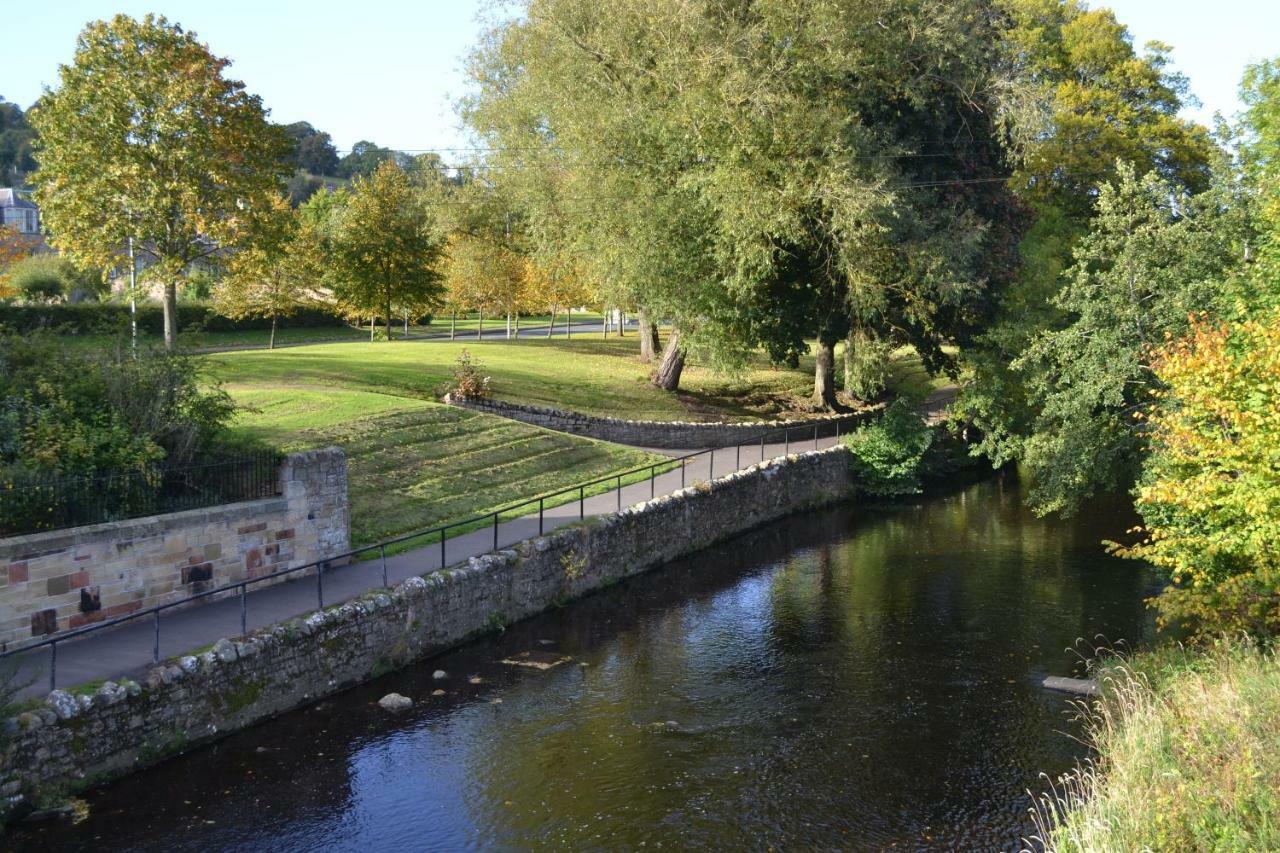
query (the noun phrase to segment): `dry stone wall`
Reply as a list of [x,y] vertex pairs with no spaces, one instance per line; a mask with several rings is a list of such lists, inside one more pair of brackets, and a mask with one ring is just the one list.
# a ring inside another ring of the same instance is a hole
[[448,404],[524,422],[545,428],[600,440],[633,446],[663,449],[700,449],[729,446],[758,439],[764,433],[778,431],[778,435],[769,438],[771,442],[782,441],[782,430],[791,428],[793,439],[799,440],[809,436],[816,426],[822,437],[832,436],[838,427],[844,432],[873,417],[877,410],[872,409],[865,413],[832,415],[801,421],[779,421],[736,423],[710,423],[655,421],[637,421],[593,416],[571,411],[509,403],[504,401],[467,399],[448,395],[443,399]]
[[39,706],[4,722],[0,747],[0,809],[16,815],[31,801],[118,775],[446,649],[484,631],[514,621],[802,509],[839,501],[851,488],[847,451],[836,448],[772,460],[707,484],[700,485],[446,569],[235,640],[222,640],[204,654],[179,658],[153,669],[143,683],[106,683],[86,697],[55,690]]
[[287,455],[280,468],[280,496],[169,514],[0,539],[0,648],[187,597],[192,594],[349,551],[349,523],[346,459],[337,447]]

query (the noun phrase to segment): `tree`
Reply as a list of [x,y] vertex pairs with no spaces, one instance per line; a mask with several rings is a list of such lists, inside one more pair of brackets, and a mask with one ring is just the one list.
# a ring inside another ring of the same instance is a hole
[[80,34],[73,63],[59,68],[59,83],[31,111],[31,123],[39,131],[37,197],[53,243],[82,265],[104,267],[118,266],[125,243],[131,238],[140,256],[150,262],[148,273],[163,284],[166,347],[173,348],[177,335],[176,283],[194,262],[234,248],[252,232],[255,217],[268,211],[281,180],[287,175],[287,140],[281,130],[268,122],[259,98],[246,92],[242,83],[222,76],[230,61],[213,56],[194,34],[151,14],[140,21],[121,15],[108,22],[93,22]]
[[1116,163],[1129,162],[1140,176],[1153,171],[1180,195],[1200,193],[1209,187],[1218,153],[1206,129],[1178,115],[1188,97],[1186,80],[1171,71],[1168,46],[1151,42],[1141,54],[1134,49],[1130,34],[1109,9],[1091,10],[1077,0],[1007,0],[1006,62],[1022,107],[1009,113],[1021,156],[1010,184],[1025,205],[1030,226],[1017,249],[1023,263],[1015,279],[993,289],[992,310],[984,332],[973,340],[964,355],[974,375],[958,403],[981,435],[980,449],[998,465],[1022,457],[1025,438],[1034,430],[1038,403],[1028,392],[1023,374],[1010,368],[1041,332],[1059,328],[1070,321],[1056,304],[1076,244],[1090,228],[1102,185],[1117,180]]
[[34,153],[36,132],[30,125],[22,109],[15,104],[7,102],[0,96],[0,183],[20,184],[25,175],[36,168]]
[[341,301],[361,311],[381,315],[385,320],[387,341],[392,340],[392,324],[396,307],[437,305],[442,294],[442,264],[445,242],[423,195],[398,165],[385,161],[369,178],[356,178],[345,203],[336,209],[327,244],[334,264],[332,273],[335,294]]
[[1174,583],[1155,600],[1165,620],[1182,620],[1201,633],[1246,632],[1265,637],[1280,632],[1280,454],[1275,438],[1280,433],[1280,310],[1263,317],[1224,324],[1197,318],[1187,336],[1162,345],[1151,366],[1161,385],[1156,405],[1143,423],[1152,447],[1136,502],[1144,521],[1138,545],[1116,548],[1124,556],[1146,560],[1167,572]]
[[361,140],[355,144],[350,152],[339,161],[336,170],[338,177],[351,178],[372,175],[383,162],[390,161],[405,165],[395,151],[377,146],[376,144],[366,140]]
[[87,270],[79,268],[67,258],[52,254],[36,254],[16,262],[5,271],[5,284],[23,301],[31,303],[96,300],[106,289],[105,278],[100,270]]
[[279,318],[288,316],[317,297],[315,286],[322,276],[313,246],[309,226],[303,226],[298,215],[283,197],[276,197],[270,214],[260,218],[251,243],[230,258],[226,275],[215,285],[213,293],[214,303],[219,312],[228,317],[268,317],[272,320],[269,348],[273,350]]
[[310,123],[303,121],[284,126],[284,130],[292,142],[292,151],[290,161],[294,168],[315,175],[336,175],[339,161],[336,149],[329,134],[315,129]]
[[1190,313],[1222,308],[1223,282],[1242,262],[1245,224],[1216,192],[1189,197],[1152,172],[1139,178],[1130,166],[1120,165],[1118,182],[1103,187],[1093,227],[1079,243],[1063,289],[1054,306],[1071,320],[1060,327],[1040,332],[1013,366],[1026,385],[1037,412],[1019,453],[1034,475],[1029,499],[1038,511],[1070,511],[1093,493],[1125,489],[1133,483],[1142,458],[1143,436],[1134,426],[1133,413],[1149,409],[1161,385],[1150,364],[1149,351],[1169,337],[1184,334]]
[[921,345],[931,364],[942,361],[942,342],[983,285],[978,265],[983,236],[1002,227],[968,197],[942,190],[955,179],[993,180],[985,133],[995,120],[966,122],[978,138],[972,152],[958,152],[933,181],[912,181],[911,159],[938,156],[919,144],[985,110],[997,16],[980,0],[924,10],[903,0],[819,5],[791,0],[737,7],[707,2],[615,0],[596,4],[535,0],[521,19],[502,24],[488,37],[470,65],[479,92],[466,106],[469,123],[499,151],[495,162],[518,196],[535,245],[551,245],[576,261],[606,304],[630,306],[674,322],[654,381],[660,388],[675,389],[687,350],[732,370],[758,345],[785,360],[798,358],[812,336],[820,340],[814,400],[828,406],[834,393],[832,350],[859,311],[865,323],[892,325]]
[[38,240],[32,236],[22,234],[14,225],[0,226],[0,299],[11,298],[15,293],[8,279],[14,265],[32,254],[38,244]]

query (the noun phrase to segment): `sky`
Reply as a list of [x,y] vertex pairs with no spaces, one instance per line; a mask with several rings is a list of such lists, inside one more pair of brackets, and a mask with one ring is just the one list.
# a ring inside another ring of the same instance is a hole
[[[155,11],[193,31],[218,55],[233,59],[231,75],[245,82],[249,90],[261,96],[276,122],[308,121],[331,136],[341,150],[364,138],[401,151],[445,149],[468,145],[453,108],[465,90],[464,60],[483,28],[478,18],[487,0],[382,0],[368,4],[322,0],[148,0],[0,0],[0,32],[5,33],[0,95],[26,108],[56,79],[58,65],[71,59],[77,34],[86,22],[122,13],[138,16]],[[1217,111],[1230,116],[1240,108],[1236,92],[1245,64],[1280,54],[1280,1],[1263,0],[1114,0],[1094,6],[1110,6],[1130,29],[1137,45],[1156,39],[1172,45],[1175,67],[1189,77],[1192,90],[1204,105],[1186,114],[1207,123]]]

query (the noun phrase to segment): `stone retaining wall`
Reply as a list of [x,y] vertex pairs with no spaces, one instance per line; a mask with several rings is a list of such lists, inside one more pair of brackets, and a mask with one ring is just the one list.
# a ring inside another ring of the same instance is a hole
[[801,421],[777,421],[734,423],[706,423],[667,421],[636,421],[593,416],[571,411],[509,403],[504,401],[464,399],[446,395],[444,403],[519,421],[554,430],[625,445],[663,449],[700,449],[730,446],[759,439],[762,433],[777,430],[779,435],[770,438],[770,442],[782,442],[782,429],[791,428],[794,441],[810,436],[816,425],[823,437],[834,435],[837,423],[841,432],[867,420],[876,410],[861,413],[823,416]]
[[107,683],[88,696],[55,691],[36,708],[4,722],[0,809],[19,814],[25,803],[116,776],[459,644],[473,635],[522,618],[804,508],[832,503],[847,496],[851,487],[847,451],[835,448],[769,461],[718,480],[637,505],[423,577],[412,577],[393,589],[371,592],[356,600],[231,641],[222,640],[202,655],[179,658],[152,670],[143,683]]
[[288,455],[281,465],[279,497],[0,539],[0,648],[171,601],[212,588],[349,551],[349,528],[346,459],[337,447]]

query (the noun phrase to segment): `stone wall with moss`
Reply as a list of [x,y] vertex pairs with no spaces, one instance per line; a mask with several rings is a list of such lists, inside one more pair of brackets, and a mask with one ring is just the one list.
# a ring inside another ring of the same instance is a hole
[[86,696],[55,690],[44,701],[2,723],[0,806],[12,815],[77,788],[115,777],[449,648],[473,636],[523,618],[799,510],[835,502],[851,494],[848,453],[841,447],[778,459],[522,543],[514,547],[364,595],[358,599],[236,639],[225,639],[203,654],[177,658],[151,670],[143,683],[105,683]]

